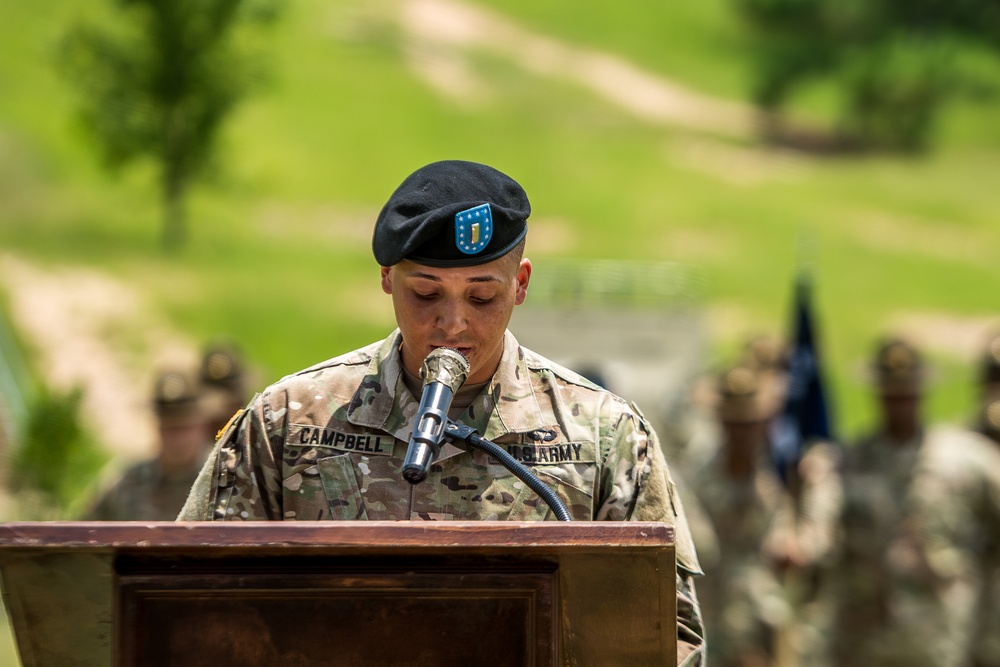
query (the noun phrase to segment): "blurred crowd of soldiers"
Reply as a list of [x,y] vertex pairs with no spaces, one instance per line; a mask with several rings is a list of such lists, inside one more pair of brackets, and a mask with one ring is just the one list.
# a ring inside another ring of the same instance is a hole
[[[664,445],[683,496],[705,574],[697,583],[707,632],[708,664],[721,667],[869,665],[887,666],[960,665],[977,667],[1000,666],[1000,334],[986,344],[979,375],[979,405],[967,426],[927,425],[921,413],[929,374],[919,349],[899,338],[879,342],[869,368],[881,420],[870,433],[850,444],[817,440],[804,444],[793,470],[781,470],[771,455],[772,428],[782,408],[788,376],[786,355],[779,344],[764,338],[749,343],[741,359],[718,376],[703,402],[702,425]],[[697,400],[687,413],[697,421]]]
[[84,516],[86,520],[113,521],[171,521],[176,518],[220,431],[238,410],[244,407],[249,399],[245,363],[237,347],[227,342],[210,345],[202,355],[199,367],[195,369],[166,369],[157,374],[152,391],[152,407],[156,420],[157,445],[155,455],[128,468],[102,492]]

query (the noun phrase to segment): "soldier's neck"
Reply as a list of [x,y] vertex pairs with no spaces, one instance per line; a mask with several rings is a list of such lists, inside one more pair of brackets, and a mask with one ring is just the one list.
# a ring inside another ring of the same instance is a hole
[[727,442],[725,448],[725,455],[723,461],[725,474],[732,479],[746,480],[752,478],[755,473],[757,465],[757,446],[747,442]]
[[921,425],[916,422],[911,422],[894,423],[890,422],[883,425],[883,432],[887,441],[895,446],[906,446],[915,442],[922,431]]

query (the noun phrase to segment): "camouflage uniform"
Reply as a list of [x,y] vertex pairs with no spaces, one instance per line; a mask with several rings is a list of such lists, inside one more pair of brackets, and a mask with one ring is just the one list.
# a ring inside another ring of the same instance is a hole
[[935,643],[934,665],[1000,665],[1000,545],[1000,452],[993,443],[977,434],[957,429],[941,429],[929,435],[916,470],[911,501],[916,519],[907,522],[908,536],[917,553],[904,562],[909,583],[924,600],[917,600],[930,608],[927,615],[931,622],[925,629],[942,628],[941,639]]
[[970,664],[971,645],[978,634],[983,651],[986,638],[997,636],[997,617],[977,614],[977,607],[989,605],[988,574],[1000,566],[998,543],[1000,536],[1000,457],[979,435],[953,427],[937,427],[905,444],[886,442],[877,437],[863,440],[849,453],[845,473],[844,551],[838,575],[840,600],[836,640],[838,664],[939,666]]
[[199,471],[200,463],[186,472],[168,473],[163,470],[156,459],[139,462],[127,469],[118,480],[100,499],[95,506],[87,515],[87,520],[102,521],[172,521],[184,504]]
[[781,499],[781,485],[765,458],[761,457],[756,464],[754,474],[744,479],[732,479],[724,473],[723,453],[719,452],[709,464],[690,479],[697,496],[697,505],[708,525],[693,527],[707,575],[698,585],[706,626],[711,632],[710,658],[713,665],[739,665],[743,659],[754,657],[766,661],[772,650],[775,628],[787,621],[789,610],[782,597],[779,583],[772,568],[764,560],[761,548]]
[[838,569],[838,608],[835,641],[837,664],[935,666],[972,664],[972,655],[988,655],[987,637],[998,635],[997,619],[981,613],[997,603],[988,596],[991,575],[1000,565],[1000,453],[982,435],[954,427],[920,428],[919,411],[924,375],[919,353],[904,341],[889,340],[880,347],[874,364],[886,425],[878,434],[865,438],[847,452],[844,474],[845,494],[843,554]]
[[[976,426],[976,430],[989,438],[1000,452],[1000,335],[993,335],[985,347],[981,366],[980,377],[981,407]],[[1000,665],[1000,626],[987,628],[985,624],[980,624],[980,631],[974,646],[974,664],[978,667],[995,666]],[[1000,564],[994,561],[992,574],[983,599],[983,604],[979,617],[986,619],[1000,619]]]
[[904,524],[911,520],[910,493],[917,464],[925,439],[919,412],[924,376],[920,353],[907,342],[888,338],[877,346],[871,369],[876,392],[880,399],[882,426],[876,432],[861,439],[846,451],[844,465],[845,503],[842,518],[843,533],[842,554],[837,568],[838,590],[834,592],[837,606],[833,648],[837,664],[846,661],[863,664],[894,664],[895,654],[905,648],[906,639],[895,636],[891,626],[901,584],[896,545],[903,543]]
[[[130,466],[97,500],[93,506],[85,515],[85,519],[99,521],[172,521],[184,503],[204,461],[211,442],[204,433],[206,403],[195,381],[184,372],[168,371],[158,375],[154,386],[152,406],[161,429],[160,455]],[[177,435],[169,432],[176,428],[195,433],[181,436],[186,444],[181,444]],[[176,452],[178,447],[183,447],[183,458],[175,460],[170,455]],[[192,452],[190,444],[197,444],[197,450]]]
[[[693,479],[698,509],[710,523],[711,542],[696,541],[707,575],[698,588],[707,627],[711,630],[711,661],[713,665],[751,664],[751,655],[767,663],[776,658],[776,645],[782,632],[791,643],[786,649],[804,664],[816,665],[826,651],[825,638],[829,624],[829,604],[819,598],[817,587],[827,582],[823,578],[834,545],[840,501],[839,477],[836,471],[837,450],[829,444],[814,444],[799,463],[803,480],[801,497],[796,503],[782,485],[768,457],[760,455],[751,478],[735,479],[726,476],[721,454]],[[784,546],[792,539],[799,547],[799,559],[794,563],[781,562]],[[704,540],[704,527],[692,527],[696,540]]]
[[[815,588],[833,548],[841,500],[837,449],[828,443],[815,443],[805,451],[796,469],[800,487],[794,499],[782,483],[768,455],[763,427],[774,408],[774,395],[753,369],[739,366],[724,373],[720,383],[719,416],[723,422],[757,426],[760,430],[756,443],[725,441],[713,457],[690,477],[697,499],[691,503],[692,530],[708,576],[698,586],[707,625],[711,632],[710,658],[713,665],[742,665],[767,664],[777,659],[813,664],[823,652],[822,639],[827,630],[829,612],[817,598]],[[735,447],[753,446],[757,453],[742,462],[751,466],[741,474],[733,474]],[[778,655],[781,637],[789,640],[785,655]]]
[[[445,443],[425,482],[412,486],[400,476],[418,400],[405,386],[399,350],[402,336],[397,329],[388,339],[296,373],[265,389],[224,432],[182,512],[180,520],[553,520],[551,509],[525,485],[486,454]],[[471,426],[527,465],[556,491],[576,520],[664,521],[677,527],[679,664],[701,664],[703,629],[691,578],[700,571],[681,506],[655,436],[640,413],[612,394],[524,348],[507,332],[500,366],[484,390],[455,421]]]

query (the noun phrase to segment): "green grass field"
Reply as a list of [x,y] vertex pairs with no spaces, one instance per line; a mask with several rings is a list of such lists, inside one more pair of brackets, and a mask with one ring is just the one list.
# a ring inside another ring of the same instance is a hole
[[[704,304],[710,331],[713,366],[726,361],[750,334],[784,334],[795,272],[804,258],[813,265],[817,314],[840,433],[851,436],[873,419],[861,370],[877,336],[890,330],[909,334],[923,344],[937,372],[928,410],[932,419],[967,420],[973,407],[972,364],[979,338],[1000,315],[1000,100],[958,101],[941,120],[935,152],[923,158],[824,158],[763,148],[747,133],[697,131],[636,118],[564,76],[533,73],[494,48],[463,52],[463,69],[473,83],[467,95],[443,94],[415,72],[413,42],[393,19],[397,2],[293,2],[273,34],[274,81],[242,107],[224,136],[223,170],[191,199],[189,244],[175,257],[160,251],[155,173],[145,164],[108,176],[74,121],[75,98],[51,66],[53,44],[67,23],[87,8],[68,0],[51,0],[43,5],[8,3],[0,30],[0,250],[46,266],[96,267],[136,286],[181,330],[199,340],[221,335],[239,340],[266,381],[380,337],[392,323],[391,308],[379,290],[370,250],[371,225],[385,198],[404,176],[421,164],[443,158],[473,159],[495,165],[521,181],[533,201],[529,251],[539,274],[548,259],[669,260],[695,265],[709,278]],[[738,25],[726,0],[691,3],[580,3],[476,0],[539,35],[620,56],[647,71],[715,96],[741,101],[748,86],[746,58]],[[796,113],[809,120],[829,119],[834,111],[831,88],[819,84],[796,99]],[[987,90],[1000,91],[998,61],[975,55],[968,63]]]
[[[997,316],[1000,193],[990,185],[1000,168],[1000,105],[958,102],[942,120],[937,151],[925,158],[826,158],[762,149],[753,138],[695,131],[639,120],[567,79],[530,73],[495,51],[470,51],[465,62],[481,99],[472,101],[441,94],[413,72],[408,39],[391,17],[398,5],[303,1],[292,5],[273,34],[274,82],[243,106],[225,134],[224,171],[191,199],[191,242],[179,257],[163,255],[158,246],[158,212],[151,168],[139,165],[117,175],[105,175],[73,118],[75,98],[51,68],[51,48],[61,28],[81,10],[69,1],[52,1],[45,10],[9,7],[0,56],[0,240],[5,250],[48,264],[96,266],[139,286],[182,329],[200,338],[223,334],[239,339],[269,379],[378,336],[391,324],[391,312],[378,289],[369,251],[370,225],[387,194],[413,168],[434,159],[459,157],[492,163],[519,178],[533,199],[531,255],[542,272],[547,257],[670,260],[699,265],[710,279],[705,300],[717,362],[726,360],[746,336],[760,332],[783,333],[803,238],[816,280],[816,302],[841,431],[852,433],[872,418],[859,371],[876,335],[907,322],[939,370],[930,408],[932,417],[962,419],[970,409],[972,348],[948,332],[982,325]],[[747,85],[739,28],[725,0],[682,6],[667,4],[612,5],[586,12],[569,3],[493,2],[487,3],[535,33],[622,56],[646,70],[711,94],[739,100]],[[822,118],[832,98],[821,88],[803,93],[798,110],[805,117]],[[982,77],[1000,88],[996,63]]]

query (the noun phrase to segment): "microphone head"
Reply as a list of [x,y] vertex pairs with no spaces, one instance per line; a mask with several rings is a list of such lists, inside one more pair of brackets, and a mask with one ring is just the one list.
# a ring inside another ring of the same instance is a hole
[[434,382],[439,382],[451,388],[455,394],[467,379],[470,372],[470,364],[464,355],[452,348],[441,347],[433,350],[427,355],[419,372],[425,385]]

